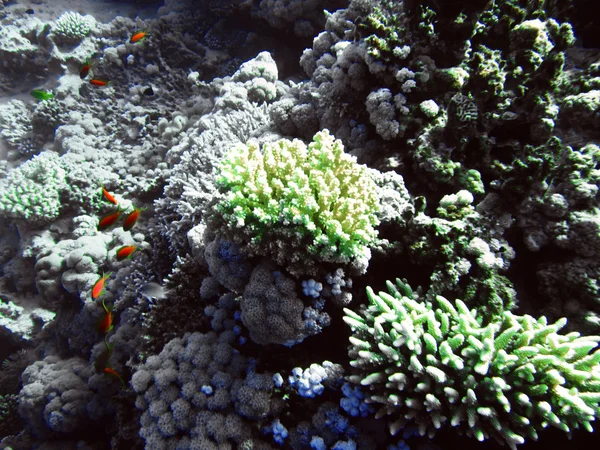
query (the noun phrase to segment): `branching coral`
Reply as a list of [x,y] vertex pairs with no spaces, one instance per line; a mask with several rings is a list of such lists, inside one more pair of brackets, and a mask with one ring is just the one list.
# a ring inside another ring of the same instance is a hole
[[433,271],[430,277],[431,283],[427,296],[431,298],[438,294],[449,294],[458,295],[471,307],[476,307],[486,317],[492,316],[515,307],[516,293],[510,280],[503,275],[515,256],[514,250],[503,236],[504,231],[510,224],[510,217],[501,217],[492,224],[489,217],[479,213],[472,205],[473,195],[468,191],[462,190],[457,193],[442,197],[435,217],[430,217],[423,213],[417,213],[408,224],[401,239],[405,244],[411,260],[418,264],[433,265]]
[[349,355],[356,370],[349,381],[368,387],[367,401],[380,405],[376,417],[391,416],[390,430],[393,435],[406,424],[414,421],[422,433],[432,435],[444,425],[450,425],[480,441],[492,437],[514,449],[526,439],[537,439],[539,431],[550,425],[569,433],[578,427],[592,432],[591,422],[600,414],[600,351],[595,350],[600,336],[582,336],[576,332],[564,335],[557,332],[566,325],[566,318],[549,325],[544,316],[537,320],[528,315],[520,316],[507,312],[487,325],[459,299],[454,304],[439,295],[434,302],[423,302],[404,281],[396,280],[396,286],[387,282],[389,293],[376,294],[368,287],[369,305],[357,313],[345,308],[345,321],[351,328]]
[[75,43],[80,41],[90,33],[93,26],[95,26],[95,19],[89,15],[83,16],[77,12],[67,11],[57,19],[54,30],[55,35],[62,41],[69,43]]
[[28,220],[29,225],[38,226],[51,222],[59,216],[61,209],[60,192],[64,186],[66,173],[60,163],[58,155],[49,151],[26,162],[18,168],[9,173],[8,177],[0,182],[0,213],[6,217]]
[[283,139],[271,144],[265,144],[262,153],[257,144],[253,142],[235,147],[227,156],[221,166],[217,181],[225,196],[216,206],[215,211],[224,220],[227,230],[239,241],[252,246],[249,253],[259,254],[267,249],[268,255],[284,267],[292,258],[297,261],[303,253],[309,258],[334,262],[347,262],[351,259],[365,257],[368,253],[368,246],[374,242],[376,235],[378,200],[373,182],[367,175],[363,167],[357,164],[354,158],[344,153],[342,144],[325,130],[316,134],[313,141],[308,147],[299,140],[290,141]]

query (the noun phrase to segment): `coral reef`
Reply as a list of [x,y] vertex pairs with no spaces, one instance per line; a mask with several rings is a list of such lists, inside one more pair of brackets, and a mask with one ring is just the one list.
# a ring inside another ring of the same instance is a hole
[[600,68],[591,1],[383,0],[185,0],[101,2],[50,1],[0,2],[0,358],[0,448],[101,448],[410,450],[479,449],[498,443],[513,448],[598,447],[598,433],[590,433],[600,410],[600,289],[600,150],[599,143]]

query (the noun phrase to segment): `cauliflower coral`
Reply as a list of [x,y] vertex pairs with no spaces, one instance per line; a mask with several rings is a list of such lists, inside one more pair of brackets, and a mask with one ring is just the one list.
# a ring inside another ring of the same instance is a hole
[[357,164],[355,158],[345,153],[340,140],[335,140],[327,129],[315,134],[313,142],[306,146],[302,141],[282,139],[264,145],[262,152],[254,141],[231,150],[220,167],[217,182],[224,193],[224,197],[216,208],[231,230],[243,228],[251,233],[251,243],[259,243],[273,228],[284,229],[292,236],[308,238],[307,252],[313,255],[331,255],[342,258],[350,258],[364,255],[367,246],[375,240],[377,233],[374,227],[379,223],[374,213],[380,208],[375,184],[367,174],[365,167]]

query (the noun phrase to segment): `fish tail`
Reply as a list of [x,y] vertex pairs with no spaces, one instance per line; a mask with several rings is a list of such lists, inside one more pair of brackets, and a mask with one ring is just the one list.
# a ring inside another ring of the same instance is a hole
[[107,340],[107,335],[104,336],[104,341],[106,348],[109,352],[112,352],[112,348],[109,344]]

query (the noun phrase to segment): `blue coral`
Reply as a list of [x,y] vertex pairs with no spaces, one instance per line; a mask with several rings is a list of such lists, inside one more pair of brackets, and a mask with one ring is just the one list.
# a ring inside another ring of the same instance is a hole
[[288,431],[286,427],[277,419],[271,423],[269,427],[265,427],[265,433],[272,433],[274,441],[281,445],[285,442],[285,440],[288,436]]
[[366,417],[374,412],[374,408],[369,404],[365,402],[365,396],[360,387],[358,386],[353,387],[350,383],[346,382],[342,385],[342,392],[345,396],[340,401],[340,405],[344,411],[345,411],[353,417]]

